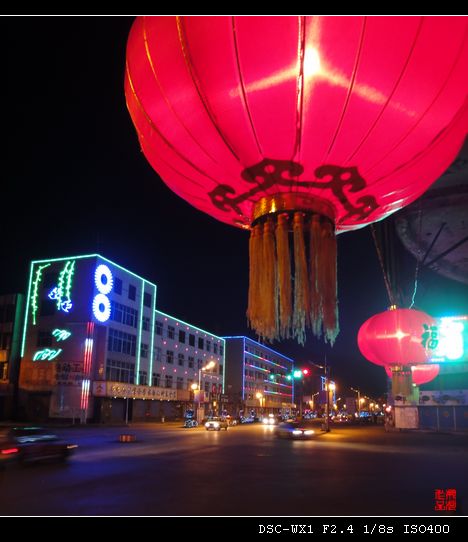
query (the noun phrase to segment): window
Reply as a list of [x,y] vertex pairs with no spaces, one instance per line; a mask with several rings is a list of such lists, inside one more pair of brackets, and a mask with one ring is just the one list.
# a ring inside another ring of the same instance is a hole
[[162,336],[163,334],[163,322],[158,320],[156,322],[156,334]]
[[173,364],[174,358],[174,352],[171,350],[167,350],[166,353],[166,359],[167,363],[172,364]]
[[143,316],[142,322],[142,326],[143,330],[148,331],[150,330],[150,318]]
[[217,343],[213,343],[213,353],[216,354],[218,353],[218,347]]
[[189,345],[193,347],[195,346],[195,335],[193,334],[189,334]]
[[143,302],[145,306],[151,308],[152,300],[152,296],[150,293],[146,293],[145,291],[144,296],[144,300]]
[[163,350],[159,347],[155,347],[154,350],[154,359],[159,362],[161,361],[162,351]]
[[111,300],[111,313],[110,320],[117,322],[136,328],[138,319],[138,311],[133,308],[119,303]]
[[145,371],[139,371],[139,385],[147,385],[147,372]]
[[184,366],[184,360],[185,362],[184,355],[185,354],[180,353],[178,355],[178,365],[180,366]]
[[131,300],[135,301],[136,299],[136,288],[134,285],[130,284],[129,283],[128,298]]
[[41,331],[38,333],[37,342],[37,346],[48,347],[52,346],[52,336],[50,332],[45,332]]
[[185,331],[181,330],[179,330],[179,342],[185,344],[186,336],[186,335]]
[[153,383],[152,381],[153,386],[159,387],[160,385],[160,379],[161,375],[158,373],[153,373]]
[[174,339],[175,337],[175,327],[173,326],[168,325],[168,338],[170,339]]
[[141,342],[141,347],[140,354],[142,358],[147,358],[148,356],[148,344],[142,343]]
[[130,363],[111,359],[107,359],[106,368],[106,380],[117,382],[132,383],[134,382],[134,365]]
[[165,387],[168,388],[172,388],[173,383],[173,379],[172,375],[166,375],[165,378]]
[[135,357],[136,347],[136,336],[131,334],[126,333],[109,327],[108,344],[108,351],[113,352],[118,352],[130,355]]
[[202,350],[204,349],[204,342],[203,338],[199,337],[198,340],[198,348]]
[[208,341],[207,339],[206,344],[206,351],[209,352],[211,351],[211,341]]
[[114,276],[113,289],[113,290],[116,294],[121,295],[122,293],[122,280],[117,277]]
[[223,345],[220,345],[219,348],[219,354],[222,356],[224,352],[224,350]]
[[202,368],[203,364],[203,360],[199,358],[197,361],[198,369],[199,371]]
[[219,375],[221,375],[222,377],[223,373],[223,365],[220,364],[219,367]]
[[177,377],[176,386],[177,389],[184,389],[184,381],[182,377]]
[[188,358],[188,367],[190,368],[194,368],[194,357],[190,356]]

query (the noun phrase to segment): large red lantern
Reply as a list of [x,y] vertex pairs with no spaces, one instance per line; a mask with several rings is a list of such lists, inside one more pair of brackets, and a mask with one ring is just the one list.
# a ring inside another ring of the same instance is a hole
[[373,316],[362,325],[358,333],[358,345],[361,352],[366,359],[378,365],[391,366],[400,366],[413,365],[425,363],[429,360],[438,344],[436,324],[435,320],[424,312],[413,309],[391,309]]
[[[418,386],[422,385],[431,381],[438,376],[441,367],[437,364],[425,364],[423,365],[419,365],[411,366],[412,380],[413,383]],[[390,378],[392,378],[392,371],[390,367],[385,367],[386,374]]]
[[[251,230],[248,319],[259,335],[269,339],[295,337],[303,343],[306,325],[332,343],[338,333],[336,279],[336,232],[352,230],[381,219],[416,199],[448,167],[465,137],[467,116],[466,100],[468,52],[466,36],[467,18],[455,17],[138,17],[129,36],[125,85],[127,104],[145,156],[171,189],[199,209],[228,224]],[[295,244],[290,256],[289,241]]]

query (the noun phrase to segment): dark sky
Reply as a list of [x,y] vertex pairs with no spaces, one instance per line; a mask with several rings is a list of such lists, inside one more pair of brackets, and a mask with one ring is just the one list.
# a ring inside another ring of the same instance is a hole
[[[219,222],[193,208],[166,188],[140,152],[136,134],[126,109],[123,88],[126,39],[133,19],[128,17],[3,17],[0,21],[4,67],[2,91],[4,146],[0,216],[1,247],[0,293],[26,291],[29,260],[98,252],[158,284],[157,308],[220,335],[248,334],[245,317],[248,283],[248,234]],[[357,330],[366,319],[387,307],[388,301],[370,230],[366,229],[339,236],[339,288],[341,332],[333,349],[315,340],[308,341],[305,349],[288,342],[274,348],[301,361],[310,359],[322,364],[325,354],[339,383],[360,387],[367,394],[385,391],[384,371],[361,358],[356,343]],[[434,315],[466,313],[467,287],[424,270],[421,277],[417,300],[418,307]],[[407,277],[414,272],[415,260],[398,247],[399,263]],[[407,294],[413,288],[410,282],[403,278],[400,286]]]

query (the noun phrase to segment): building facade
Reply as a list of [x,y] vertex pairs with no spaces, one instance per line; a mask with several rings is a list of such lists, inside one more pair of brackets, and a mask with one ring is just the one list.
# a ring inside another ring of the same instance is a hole
[[101,421],[151,420],[174,417],[180,414],[190,397],[188,386],[198,375],[198,365],[191,368],[188,354],[178,355],[180,341],[169,339],[170,327],[179,328],[182,322],[172,319],[170,324],[163,320],[172,318],[156,311],[156,285],[115,263],[97,254],[87,255],[32,262],[26,303],[25,320],[22,339],[22,357],[19,386],[23,416],[28,419],[60,418]]
[[15,417],[18,379],[20,362],[21,338],[24,310],[24,295],[20,294],[0,295],[0,419],[10,419]]
[[244,336],[237,336],[233,337],[224,337],[226,341],[226,390],[233,413],[245,416],[266,414],[268,413],[289,414],[294,407],[294,386],[292,380],[288,378],[294,370],[294,361],[280,353],[256,341]]

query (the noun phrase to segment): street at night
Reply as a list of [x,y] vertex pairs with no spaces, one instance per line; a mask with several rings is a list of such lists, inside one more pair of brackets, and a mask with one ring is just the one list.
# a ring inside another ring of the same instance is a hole
[[[203,428],[183,429],[178,423],[139,425],[131,427],[79,427],[58,430],[60,435],[80,446],[67,464],[45,463],[23,467],[11,465],[0,473],[1,487],[0,506],[4,515],[257,515],[261,516],[388,515],[414,516],[434,514],[434,490],[456,488],[458,501],[457,515],[463,514],[467,504],[468,480],[460,474],[468,471],[467,435],[403,432],[386,433],[382,426],[334,427],[327,433],[322,433],[317,425],[317,437],[309,441],[282,440],[275,437],[273,429],[257,424],[233,427],[227,431],[209,432]],[[121,433],[136,434],[137,442],[120,444],[118,438]]]

